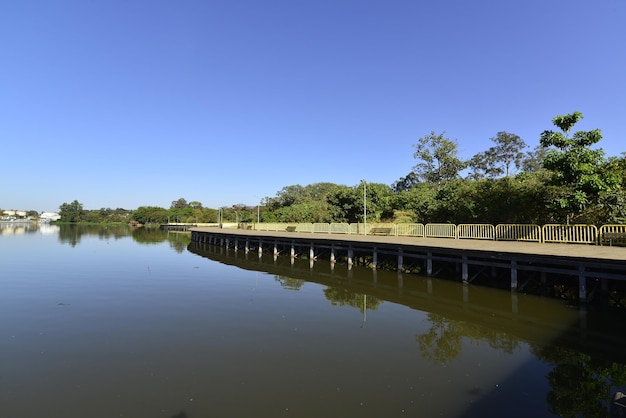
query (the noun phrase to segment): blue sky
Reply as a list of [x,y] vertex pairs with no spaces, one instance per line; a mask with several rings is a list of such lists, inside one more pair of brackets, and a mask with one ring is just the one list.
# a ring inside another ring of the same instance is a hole
[[433,130],[459,142],[460,157],[467,158],[490,147],[497,131],[517,133],[532,149],[555,115],[580,111],[585,115],[576,130],[601,128],[604,138],[599,144],[609,156],[619,156],[626,148],[626,0],[429,1],[315,0],[147,1],[46,1],[22,0],[0,4],[0,140],[3,176],[0,209],[55,211],[62,203],[77,200],[90,210],[104,207],[133,209],[146,205],[167,207],[180,197],[212,207],[241,203],[254,205],[288,185],[322,182],[355,185],[361,180],[389,184],[408,173],[415,164],[413,143]]

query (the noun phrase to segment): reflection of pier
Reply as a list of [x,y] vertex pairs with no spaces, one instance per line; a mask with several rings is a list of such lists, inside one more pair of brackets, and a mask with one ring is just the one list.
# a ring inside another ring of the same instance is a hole
[[365,264],[377,269],[382,263],[401,272],[419,270],[427,276],[435,276],[459,278],[464,283],[469,283],[478,278],[487,278],[493,281],[503,277],[510,277],[510,290],[516,291],[531,279],[538,278],[544,285],[549,279],[564,278],[575,285],[577,280],[579,300],[586,301],[588,292],[587,287],[593,279],[603,292],[608,291],[608,281],[626,281],[626,253],[625,248],[559,244],[540,244],[524,242],[470,241],[407,237],[318,234],[290,232],[273,232],[211,228],[190,228],[192,242],[212,244],[245,252],[256,251],[260,254],[268,251],[272,254],[294,257],[305,254],[312,264],[318,259],[327,258],[330,262],[343,261],[350,267],[355,264]]
[[280,277],[286,277],[341,289],[373,299],[391,302],[424,312],[442,316],[448,319],[473,324],[516,337],[529,343],[541,344],[552,343],[591,354],[600,354],[602,358],[620,362],[626,362],[626,352],[622,349],[626,343],[626,321],[624,312],[611,313],[588,310],[583,306],[577,309],[542,298],[513,293],[507,294],[496,290],[474,286],[462,286],[458,283],[414,275],[409,275],[398,272],[384,271],[356,266],[350,269],[338,268],[329,262],[311,263],[306,259],[275,256],[266,252],[259,256],[256,252],[235,251],[233,247],[219,246],[192,241],[188,247],[190,252],[221,263],[252,271],[261,271]]

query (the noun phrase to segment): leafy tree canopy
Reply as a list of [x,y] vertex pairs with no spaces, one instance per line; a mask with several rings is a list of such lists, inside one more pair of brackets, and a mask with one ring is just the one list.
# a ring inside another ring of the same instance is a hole
[[616,178],[608,173],[604,173],[601,168],[605,162],[603,150],[589,148],[601,140],[602,136],[599,129],[588,131],[576,131],[570,137],[570,132],[574,125],[584,116],[578,111],[571,114],[553,117],[553,124],[559,128],[561,132],[546,130],[540,135],[540,144],[548,150],[543,164],[546,169],[552,172],[551,182],[556,186],[561,187],[561,191],[552,204],[553,209],[564,214],[567,219],[583,211],[587,206],[596,202],[600,192],[614,189],[618,183]]
[[445,131],[440,134],[431,131],[431,133],[419,139],[418,144],[414,145],[416,150],[413,157],[418,161],[413,170],[420,180],[430,183],[438,183],[448,181],[459,177],[459,173],[467,166],[467,162],[461,160],[458,156],[457,142],[444,137]]

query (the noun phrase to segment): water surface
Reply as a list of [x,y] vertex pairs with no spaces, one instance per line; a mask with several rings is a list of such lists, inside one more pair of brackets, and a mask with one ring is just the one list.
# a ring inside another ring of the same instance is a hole
[[372,417],[409,416],[416,417],[553,416],[557,415],[606,416],[610,394],[626,385],[623,313],[585,310],[558,301],[420,277],[346,266],[286,257],[265,257],[191,243],[185,235],[140,229],[42,226],[18,229],[4,228],[0,239],[0,417],[133,417],[137,418],[272,417]]

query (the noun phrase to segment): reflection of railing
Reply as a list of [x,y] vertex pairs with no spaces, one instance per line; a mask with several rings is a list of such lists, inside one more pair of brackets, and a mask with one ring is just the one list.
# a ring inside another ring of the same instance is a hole
[[594,225],[571,225],[549,224],[542,226],[531,224],[500,224],[496,225],[486,224],[453,224],[431,223],[426,224],[414,223],[401,224],[385,223],[368,223],[366,232],[364,223],[255,223],[244,225],[245,229],[253,229],[259,231],[279,231],[313,233],[368,235],[375,235],[375,232],[385,231],[382,235],[437,238],[468,239],[494,240],[503,241],[520,241],[560,243],[626,245],[626,225],[605,225],[599,228]]

